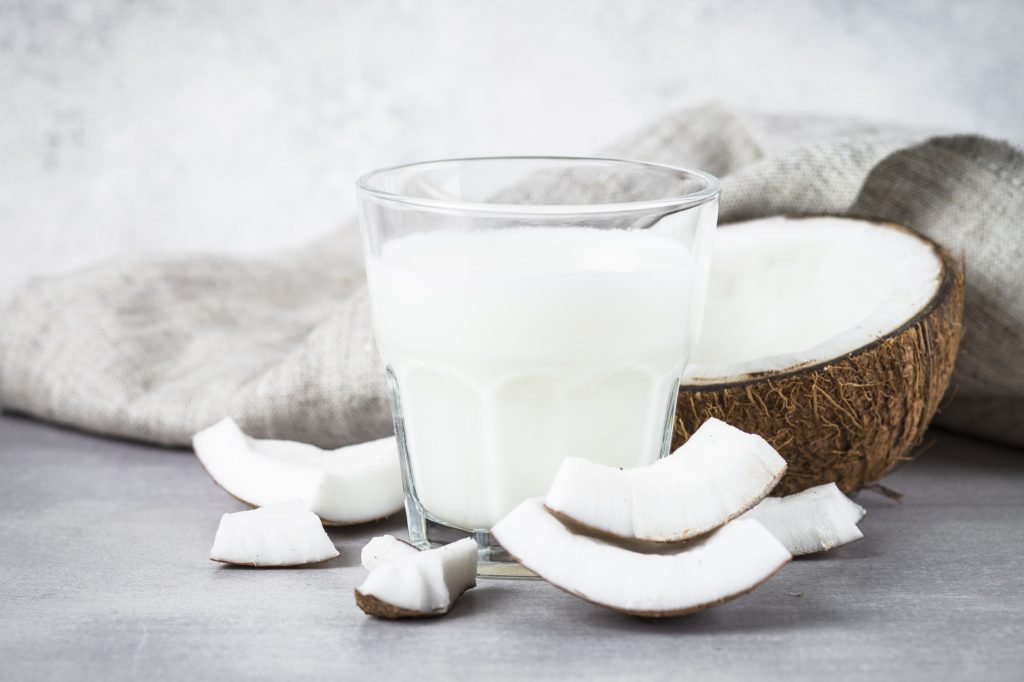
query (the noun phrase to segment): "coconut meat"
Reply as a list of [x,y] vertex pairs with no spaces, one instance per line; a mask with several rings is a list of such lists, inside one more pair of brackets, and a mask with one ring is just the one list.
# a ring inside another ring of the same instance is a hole
[[403,557],[392,553],[390,559],[376,565],[356,591],[357,603],[369,614],[391,618],[398,617],[439,615],[447,612],[461,594],[476,585],[478,546],[472,538],[466,538],[438,548],[420,552],[404,553]]
[[672,542],[692,538],[711,531],[753,507],[769,493],[787,469],[784,459],[760,436],[746,433],[713,417],[708,420],[674,453],[646,467],[621,469],[574,458],[564,460],[554,479],[545,501],[547,507],[561,517],[593,530],[624,538],[661,542]]
[[289,441],[255,439],[244,434],[232,419],[227,418],[193,436],[193,444],[197,457],[215,481],[236,498],[255,506],[262,506],[297,497],[326,523],[344,525],[364,522],[387,516],[402,509],[404,496],[396,443],[394,437],[348,446],[335,450],[323,450],[312,445]]
[[755,520],[737,520],[729,523],[705,538],[662,553],[640,552],[587,535],[575,533],[546,510],[540,499],[530,499],[523,502],[492,528],[492,534],[505,549],[523,565],[548,582],[588,601],[630,614],[654,617],[680,615],[718,604],[748,592],[766,580],[791,559],[789,552],[765,527]]
[[361,552],[361,564],[368,571],[386,563],[390,563],[403,560],[405,558],[420,552],[416,547],[391,535],[373,537],[363,548]]
[[865,515],[866,511],[842,493],[834,482],[813,487],[798,493],[782,497],[767,497],[740,518],[758,520],[782,542],[793,555],[800,555],[826,551],[862,538],[863,534],[856,525]]
[[908,322],[934,298],[944,274],[941,256],[930,243],[895,226],[848,218],[832,217],[792,218],[775,217],[724,226],[716,232],[702,331],[683,378],[683,384],[696,385],[729,381],[748,374],[775,371],[823,362],[857,350]]
[[324,530],[318,517],[307,509],[300,500],[295,499],[251,510],[224,514],[221,519],[210,554],[212,560],[227,563],[260,567],[293,566],[321,562],[336,557],[339,553]]

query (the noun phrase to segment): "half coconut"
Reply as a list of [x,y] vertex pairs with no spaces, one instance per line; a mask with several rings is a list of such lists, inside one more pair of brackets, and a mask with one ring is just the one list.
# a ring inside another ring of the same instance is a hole
[[897,462],[908,459],[938,407],[951,376],[961,335],[963,276],[959,265],[942,248],[907,228],[885,222],[826,216],[797,218],[776,217],[723,226],[716,236],[703,330],[682,382],[678,401],[674,445],[682,444],[707,418],[716,417],[747,431],[761,434],[788,461],[788,471],[775,492],[786,494],[834,480],[843,491],[850,492],[886,474]]

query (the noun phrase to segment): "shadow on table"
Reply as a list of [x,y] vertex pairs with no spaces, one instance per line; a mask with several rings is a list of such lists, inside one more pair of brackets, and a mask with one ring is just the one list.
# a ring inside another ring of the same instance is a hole
[[[573,622],[575,633],[582,635],[590,630],[596,635],[612,631],[625,634],[682,636],[754,632],[783,632],[828,624],[834,626],[843,619],[842,613],[827,607],[813,596],[778,590],[763,594],[759,600],[744,599],[690,615],[663,619],[634,617],[574,598],[566,600],[566,595],[555,588],[539,602],[533,600],[537,608],[529,611],[521,608],[524,597],[521,582],[485,580],[463,595],[447,615],[437,618],[411,619],[392,622],[410,628],[447,626],[468,619],[476,619],[482,628],[494,627],[500,623],[503,632],[550,628],[557,629],[557,622]],[[363,625],[366,636],[372,638],[378,627],[389,624],[374,618],[367,618]]]
[[404,512],[398,512],[388,517],[374,521],[347,526],[338,526],[324,525],[325,529],[331,539],[335,544],[347,542],[360,542],[364,544],[370,537],[390,534],[403,539],[407,538],[407,528]]
[[[689,615],[663,619],[633,617],[596,607],[589,613],[581,614],[580,625],[604,631],[611,630],[647,636],[672,636],[757,633],[777,633],[793,630],[804,630],[818,626],[835,626],[843,620],[843,612],[826,606],[823,602],[802,593],[789,593],[777,592],[774,599],[755,602],[743,599]],[[775,605],[782,600],[791,601],[793,606],[784,603]]]

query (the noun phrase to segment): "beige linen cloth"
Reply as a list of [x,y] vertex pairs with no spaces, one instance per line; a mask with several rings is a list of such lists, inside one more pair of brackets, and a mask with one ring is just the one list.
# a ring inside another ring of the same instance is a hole
[[[355,222],[308,248],[261,258],[217,256],[123,258],[67,275],[29,281],[0,312],[0,403],[4,408],[94,432],[174,445],[187,444],[192,433],[230,414],[251,434],[336,446],[383,435],[392,429],[381,367],[374,345]],[[703,168],[722,178],[721,221],[726,222],[770,215],[831,212],[874,216],[912,226],[964,258],[967,272],[965,333],[951,397],[936,420],[943,427],[1024,447],[1024,154],[1006,144],[973,135],[934,136],[918,131],[821,118],[745,115],[714,105],[673,114],[602,152],[607,155]]]

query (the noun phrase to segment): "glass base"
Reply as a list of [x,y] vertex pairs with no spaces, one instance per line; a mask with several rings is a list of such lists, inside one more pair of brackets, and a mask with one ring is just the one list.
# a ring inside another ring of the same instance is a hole
[[452,526],[433,518],[420,507],[411,495],[406,494],[405,504],[410,540],[415,545],[422,549],[430,549],[445,545],[467,537],[472,537],[479,547],[477,575],[483,577],[508,578],[536,578],[535,574],[521,565],[502,548],[487,530],[470,531]]
[[411,543],[422,549],[430,549],[442,546],[467,537],[472,537],[479,547],[477,572],[478,576],[512,578],[537,578],[534,573],[523,567],[502,548],[486,530],[467,530],[450,525],[433,517],[422,508],[415,498],[415,486],[413,482],[405,434],[404,416],[397,381],[392,367],[386,366],[386,373],[405,493],[405,509]]

